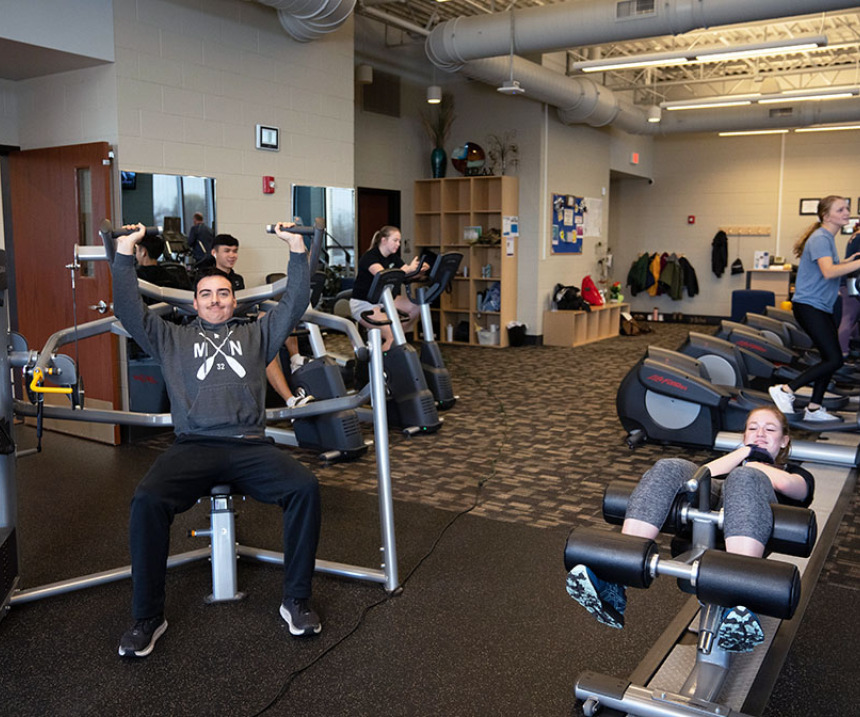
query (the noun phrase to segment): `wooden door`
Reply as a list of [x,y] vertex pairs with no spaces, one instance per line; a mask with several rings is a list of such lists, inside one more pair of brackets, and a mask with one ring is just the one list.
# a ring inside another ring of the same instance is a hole
[[[374,233],[385,225],[401,226],[400,200],[400,192],[393,190],[375,189],[359,187],[357,191],[357,259],[369,250]],[[403,251],[405,255],[406,246]],[[408,241],[408,237],[403,238]],[[414,248],[410,246],[410,251]]]
[[[111,166],[108,143],[87,144],[14,152],[9,155],[9,176],[12,224],[8,246],[13,255],[15,281],[12,326],[26,338],[31,349],[41,349],[48,337],[58,330],[97,319],[104,316],[91,308],[101,300],[109,304],[112,298],[109,265],[104,261],[85,264],[75,275],[75,288],[73,292],[70,265],[74,262],[74,244],[100,244],[98,229],[103,218],[111,219]],[[75,358],[85,385],[86,404],[101,408],[120,408],[117,338],[108,334],[65,346],[60,351]],[[51,427],[115,444],[119,437],[117,427],[65,421],[52,423]],[[66,396],[57,396],[61,400],[68,403]]]

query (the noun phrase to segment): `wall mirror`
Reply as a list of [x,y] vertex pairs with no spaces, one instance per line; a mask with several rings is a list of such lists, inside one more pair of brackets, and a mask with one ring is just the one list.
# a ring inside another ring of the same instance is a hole
[[325,219],[326,233],[322,259],[331,267],[341,267],[342,276],[354,276],[357,259],[355,249],[355,190],[351,188],[321,187],[292,185],[292,201],[294,220],[297,224],[312,225],[317,217]]
[[140,172],[120,171],[122,210],[122,224],[128,224],[140,222],[148,226],[157,225],[165,227],[165,236],[178,232],[186,237],[191,226],[194,213],[201,212],[205,222],[217,235],[215,203],[215,179],[209,177],[154,174]]

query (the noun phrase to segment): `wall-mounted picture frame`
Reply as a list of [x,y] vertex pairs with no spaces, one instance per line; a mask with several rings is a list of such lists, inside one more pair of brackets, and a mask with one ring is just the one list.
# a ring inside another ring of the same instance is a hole
[[819,201],[819,198],[806,198],[804,199],[800,199],[799,206],[799,215],[817,215],[817,209]]
[[847,235],[851,235],[855,232],[860,228],[860,217],[853,217],[849,219],[847,224],[842,227],[841,233]]

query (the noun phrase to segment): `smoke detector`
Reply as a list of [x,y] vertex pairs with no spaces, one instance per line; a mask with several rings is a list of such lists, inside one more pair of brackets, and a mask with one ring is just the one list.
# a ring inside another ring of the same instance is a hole
[[502,86],[497,88],[497,91],[503,94],[513,96],[525,94],[525,90],[520,85],[519,81],[511,79],[511,80],[504,82]]

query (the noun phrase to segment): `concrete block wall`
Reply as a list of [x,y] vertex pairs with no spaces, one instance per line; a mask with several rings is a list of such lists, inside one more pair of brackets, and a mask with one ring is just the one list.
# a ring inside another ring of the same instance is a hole
[[[116,47],[116,76],[118,119],[118,158],[121,169],[157,173],[196,175],[216,178],[217,231],[235,234],[241,245],[237,269],[250,285],[282,267],[285,255],[281,242],[263,232],[264,224],[292,217],[291,184],[354,187],[353,45],[351,20],[333,34],[312,43],[298,43],[284,32],[273,9],[258,3],[229,0],[116,0],[114,4]],[[255,149],[255,128],[258,123],[280,128],[280,152]],[[262,176],[275,176],[276,192],[270,196],[262,193]]]

